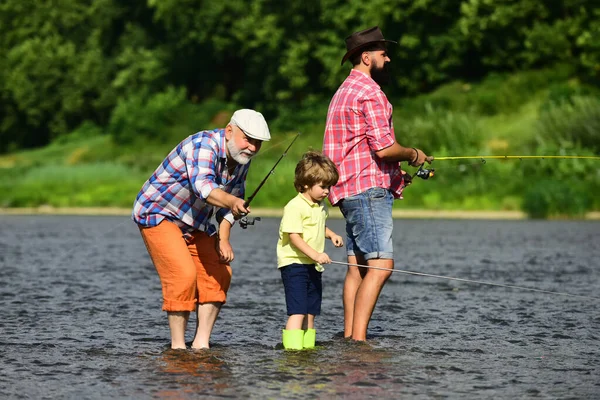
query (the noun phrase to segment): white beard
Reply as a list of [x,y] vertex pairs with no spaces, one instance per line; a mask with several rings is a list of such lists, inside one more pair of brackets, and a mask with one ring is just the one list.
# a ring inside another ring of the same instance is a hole
[[239,164],[244,165],[248,163],[255,154],[255,153],[248,150],[241,150],[235,145],[233,140],[229,140],[227,143],[227,147],[229,151],[230,156]]

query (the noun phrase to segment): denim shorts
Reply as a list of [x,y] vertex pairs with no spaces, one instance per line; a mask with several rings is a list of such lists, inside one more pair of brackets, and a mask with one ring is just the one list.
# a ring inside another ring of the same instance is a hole
[[393,259],[393,249],[392,240],[393,222],[392,218],[393,194],[387,189],[375,187],[356,195],[344,198],[339,205],[341,211],[346,221],[346,247],[348,256],[362,256],[365,260],[374,259]]
[[314,264],[291,264],[280,268],[285,293],[287,312],[288,315],[299,314],[305,314],[320,315],[322,298],[322,273],[317,271]]

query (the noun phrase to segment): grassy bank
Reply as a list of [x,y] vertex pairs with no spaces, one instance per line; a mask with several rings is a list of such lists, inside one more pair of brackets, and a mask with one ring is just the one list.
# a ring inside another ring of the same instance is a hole
[[[490,77],[479,83],[453,82],[428,95],[415,98],[393,100],[396,137],[403,145],[419,147],[435,156],[487,155],[597,155],[600,151],[600,99],[594,91],[571,79],[568,68],[558,67],[553,69]],[[177,126],[161,127],[160,141],[143,136],[124,142],[92,125],[86,125],[44,148],[0,156],[0,207],[9,208],[49,206],[58,209],[105,207],[129,208],[143,183],[165,156],[184,136],[198,130],[224,126],[234,105],[221,105],[213,103],[201,114],[179,118]],[[423,210],[440,213],[451,211],[489,211],[519,213],[541,218],[561,216],[584,217],[590,212],[600,211],[600,162],[593,160],[491,160],[485,163],[477,160],[472,162],[434,161],[435,176],[428,181],[416,180],[405,192],[405,200],[395,203],[396,210]],[[274,140],[266,144],[253,162],[247,186],[250,194],[267,174],[298,131],[301,135],[251,204],[256,209],[279,209],[295,194],[292,183],[295,164],[305,150],[321,148],[328,99],[323,99],[269,121]],[[415,173],[415,168],[405,167],[410,174]]]

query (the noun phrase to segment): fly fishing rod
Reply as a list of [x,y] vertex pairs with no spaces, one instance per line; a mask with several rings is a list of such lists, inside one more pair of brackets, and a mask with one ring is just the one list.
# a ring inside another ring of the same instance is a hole
[[[271,175],[274,174],[275,169],[281,160],[286,156],[288,151],[296,140],[300,135],[299,131],[296,135],[271,169],[253,192],[244,203],[244,207],[247,208]],[[260,221],[260,217],[248,218],[247,215],[243,215],[239,220],[239,224],[242,229],[246,229],[248,225],[254,225],[255,221]]]
[[[508,160],[512,159],[523,160],[538,159],[542,160],[547,159],[577,159],[600,160],[600,156],[561,156],[551,155],[531,156],[509,155],[496,156],[492,155],[488,156],[457,156],[435,157],[433,161],[467,160],[471,160],[475,159],[479,160],[485,165],[487,159],[493,159]],[[426,180],[434,176],[435,172],[435,168],[424,168],[424,164],[420,164],[419,168],[410,178],[418,177],[425,180]]]
[[395,269],[391,269],[380,267],[357,264],[341,262],[339,261],[331,261],[332,264],[336,264],[350,266],[380,270],[391,272],[395,272],[412,275],[459,281],[463,282],[481,284],[501,287],[517,289],[537,292],[551,294],[574,297],[595,300],[600,300],[600,298],[596,297],[570,294],[568,293],[551,291],[526,287],[488,282],[459,278],[447,276],[437,275],[418,272]]
[[509,155],[505,155],[501,156],[458,156],[438,157],[434,157],[434,161],[458,160],[469,159],[481,159],[484,163],[486,159],[517,159],[521,160],[526,159],[583,159],[600,160],[600,156],[559,156],[553,155],[531,156]]

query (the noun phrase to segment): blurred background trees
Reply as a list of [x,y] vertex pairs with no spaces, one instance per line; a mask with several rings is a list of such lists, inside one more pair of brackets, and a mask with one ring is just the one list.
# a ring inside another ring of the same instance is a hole
[[[394,82],[384,89],[395,105],[396,137],[437,154],[461,151],[584,151],[599,154],[600,3],[587,0],[320,0],[291,1],[271,0],[226,0],[221,2],[201,0],[3,0],[0,4],[0,155],[88,137],[105,136],[111,140],[101,147],[112,149],[111,157],[122,157],[116,161],[134,163],[119,147],[171,143],[196,130],[222,126],[235,107],[255,108],[264,113],[274,131],[302,130],[315,133],[308,146],[319,147],[329,99],[349,72],[349,65],[339,65],[345,50],[345,37],[355,31],[378,24],[387,38],[400,43],[390,49]],[[75,158],[80,162],[107,161],[109,156],[88,152]],[[528,134],[517,134],[517,125]],[[153,165],[154,158],[140,164]]]
[[[136,2],[122,0],[5,0],[0,4],[0,152],[45,145],[54,138],[72,131],[86,120],[103,127],[111,125],[111,119],[119,119],[124,107],[132,111],[163,100],[168,108],[178,108],[180,101],[201,102],[209,97],[262,109],[269,117],[276,117],[283,109],[299,107],[318,98],[328,99],[347,74],[348,67],[339,66],[344,51],[344,38],[354,31],[379,24],[387,38],[400,42],[398,48],[390,49],[396,78],[387,92],[391,98],[425,93],[450,80],[476,81],[494,72],[516,71],[549,66],[561,62],[573,66],[573,76],[596,86],[600,77],[600,4],[584,0],[374,0],[369,2],[347,0],[308,0],[294,3],[279,0],[205,2],[204,0],[149,0]],[[112,121],[112,127],[118,136],[123,137],[121,123]]]

